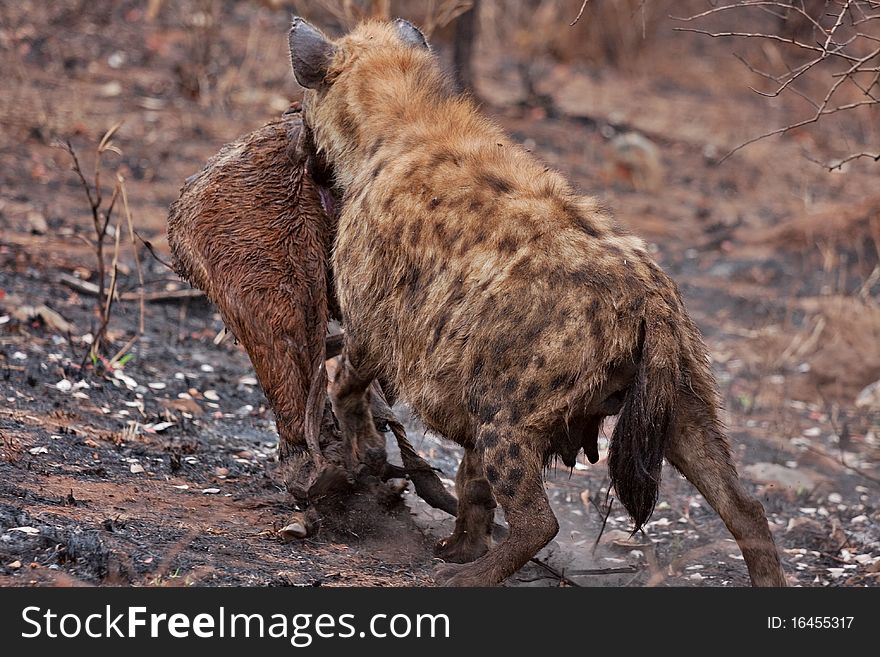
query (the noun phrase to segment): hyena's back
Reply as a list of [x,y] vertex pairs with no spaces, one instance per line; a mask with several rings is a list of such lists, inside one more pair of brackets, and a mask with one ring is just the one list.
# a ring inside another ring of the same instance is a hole
[[[402,391],[431,427],[461,442],[497,401],[519,393],[519,409],[535,426],[548,427],[600,394],[613,366],[631,358],[639,345],[639,325],[650,299],[653,311],[671,315],[681,312],[674,286],[648,258],[640,239],[625,235],[593,200],[576,196],[555,172],[545,170],[490,125],[475,135],[438,124],[429,115],[424,123],[395,134],[361,135],[380,144],[363,177],[355,182],[349,207],[343,212],[335,254],[342,306],[350,311],[345,323],[360,334],[385,337],[385,344],[375,346],[382,359],[373,366],[401,385]],[[394,324],[381,330],[375,320],[394,316]]]

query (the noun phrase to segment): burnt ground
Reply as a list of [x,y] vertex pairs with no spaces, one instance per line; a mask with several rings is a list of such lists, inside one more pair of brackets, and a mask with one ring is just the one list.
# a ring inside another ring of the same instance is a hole
[[[276,429],[243,351],[230,339],[218,340],[223,323],[203,298],[167,299],[146,304],[145,329],[122,366],[110,371],[85,359],[97,322],[94,297],[60,282],[61,275],[96,282],[90,207],[58,139],[70,139],[90,177],[96,145],[109,127],[123,121],[102,161],[105,199],[118,173],[123,176],[134,228],[165,260],[164,218],[182,182],[224,144],[279,114],[298,93],[288,72],[285,37],[288,15],[254,3],[225,3],[219,28],[207,28],[181,3],[148,22],[139,1],[109,3],[18,3],[2,10],[0,50],[4,75],[0,100],[0,585],[430,585],[432,545],[453,523],[409,494],[384,515],[353,518],[306,541],[285,543],[276,534],[294,508],[275,472]],[[709,344],[721,386],[731,440],[743,479],[764,503],[793,585],[875,586],[880,572],[880,515],[876,502],[880,478],[880,409],[861,392],[880,377],[880,201],[876,165],[859,162],[831,174],[804,155],[841,151],[867,136],[863,124],[839,122],[757,143],[719,165],[719,156],[757,132],[786,123],[802,108],[752,95],[750,74],[731,57],[732,45],[661,30],[629,72],[577,63],[545,65],[539,79],[540,105],[526,103],[513,64],[486,45],[480,55],[476,87],[486,107],[520,142],[613,208],[619,220],[649,241],[666,270],[676,279]],[[689,484],[667,468],[657,510],[643,533],[631,538],[619,504],[606,505],[608,479],[603,457],[597,465],[550,468],[547,487],[561,522],[556,540],[509,585],[743,586],[749,582],[739,552],[718,518]],[[413,443],[451,482],[458,450],[408,421]],[[138,303],[120,300],[113,309],[107,358],[124,346],[138,326]],[[147,290],[158,295],[186,287],[144,247],[138,248]],[[123,218],[119,263],[119,290],[137,291],[138,280]],[[631,131],[639,134],[635,158],[616,137]]]

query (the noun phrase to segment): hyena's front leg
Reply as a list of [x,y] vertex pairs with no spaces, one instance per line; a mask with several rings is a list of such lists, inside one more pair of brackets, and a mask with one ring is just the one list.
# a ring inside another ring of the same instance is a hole
[[439,541],[435,549],[435,554],[446,562],[465,563],[473,561],[485,554],[491,546],[491,538],[494,521],[494,510],[497,506],[489,483],[485,475],[483,460],[480,452],[472,448],[466,448],[456,476],[457,513],[454,531],[452,535]]
[[553,513],[544,489],[542,473],[542,456],[536,442],[520,428],[488,423],[481,427],[478,434],[477,449],[482,448],[486,474],[496,498],[502,507],[509,527],[508,536],[503,542],[472,563],[463,566],[445,565],[438,569],[436,578],[439,584],[451,586],[491,586],[501,582],[519,569],[555,536],[558,530],[558,523]]
[[375,428],[369,405],[368,391],[373,377],[364,375],[352,360],[347,346],[336,375],[330,389],[330,396],[335,414],[339,423],[343,442],[343,457],[349,470],[353,469],[358,463],[370,463],[385,464],[385,439]]

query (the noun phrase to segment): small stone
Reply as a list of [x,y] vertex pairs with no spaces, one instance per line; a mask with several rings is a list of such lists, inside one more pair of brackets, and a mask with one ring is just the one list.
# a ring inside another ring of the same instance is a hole
[[137,474],[145,472],[145,470],[142,465],[141,465],[137,463],[133,463],[130,467],[130,472],[133,474]]
[[28,212],[26,218],[31,234],[42,235],[48,231],[48,226],[45,217],[38,211],[33,210]]
[[203,394],[204,398],[214,402],[219,401],[220,398],[216,390],[211,389],[204,392]]
[[880,379],[862,389],[855,401],[856,407],[869,409],[880,410]]

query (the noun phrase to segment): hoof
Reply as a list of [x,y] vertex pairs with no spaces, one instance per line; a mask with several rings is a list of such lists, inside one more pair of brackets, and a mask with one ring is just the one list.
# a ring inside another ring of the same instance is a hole
[[287,542],[304,539],[317,533],[320,525],[320,519],[317,513],[312,508],[305,512],[297,512],[291,515],[284,527],[278,530],[277,534],[283,541]]
[[447,562],[462,564],[474,561],[486,553],[490,548],[488,536],[478,536],[464,532],[454,534],[437,542],[434,551],[436,556]]
[[443,564],[435,568],[434,575],[435,582],[438,586],[447,587],[479,587],[492,586],[494,582],[489,581],[482,572],[476,571],[471,565],[449,564]]

